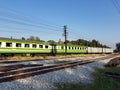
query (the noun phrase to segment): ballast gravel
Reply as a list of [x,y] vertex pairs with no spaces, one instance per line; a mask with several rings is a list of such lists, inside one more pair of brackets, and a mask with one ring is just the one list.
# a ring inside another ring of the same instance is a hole
[[56,83],[61,83],[65,82],[78,83],[80,82],[86,84],[91,83],[93,80],[91,75],[95,70],[95,68],[104,68],[104,64],[108,62],[111,59],[105,59],[107,60],[98,61],[91,63],[75,67],[64,69],[57,71],[51,72],[44,74],[31,77],[29,77],[24,79],[14,80],[16,81],[6,82],[0,83],[0,90],[52,90],[56,88],[54,85]]

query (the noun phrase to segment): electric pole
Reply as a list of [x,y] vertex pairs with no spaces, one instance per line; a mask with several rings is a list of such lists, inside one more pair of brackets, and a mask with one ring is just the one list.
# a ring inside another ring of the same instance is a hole
[[67,26],[65,24],[64,29],[64,34],[63,34],[65,38],[65,43],[64,41],[65,45],[65,54],[67,54]]

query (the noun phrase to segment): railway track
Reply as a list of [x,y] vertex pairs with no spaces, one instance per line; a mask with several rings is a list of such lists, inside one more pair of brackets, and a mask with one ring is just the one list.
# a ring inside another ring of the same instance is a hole
[[43,66],[43,64],[27,64],[29,65],[22,64],[18,64],[16,65],[12,65],[4,66],[0,66],[0,72],[8,72],[12,70],[15,70],[21,68],[32,67],[39,66]]
[[94,61],[90,61],[86,60],[87,61],[78,61],[66,63],[58,64],[47,66],[42,66],[30,69],[20,70],[10,71],[2,73],[0,73],[0,83],[5,82],[6,82],[19,79],[26,78],[32,76],[43,74],[50,72],[59,70],[71,67],[80,65],[90,63]]
[[120,54],[111,54],[105,57],[98,58],[92,59],[90,60],[96,61],[97,60],[98,61],[107,59],[115,57],[119,55]]
[[[25,65],[21,64],[9,66],[2,66],[0,67],[0,71],[4,71],[5,72],[1,72],[0,75],[0,83],[5,82],[11,81],[19,79],[21,79],[37,75],[45,74],[46,73],[59,70],[72,67],[81,65],[91,63],[95,61],[96,59],[95,59],[91,60],[77,61],[75,61],[69,62],[57,64],[46,66],[44,66],[41,64]],[[103,57],[99,59],[97,59],[98,60],[102,60],[106,59],[111,58],[116,55],[111,55],[107,57]],[[31,68],[22,69],[20,68],[24,68],[26,67],[33,67]],[[10,71],[7,71],[8,70]]]

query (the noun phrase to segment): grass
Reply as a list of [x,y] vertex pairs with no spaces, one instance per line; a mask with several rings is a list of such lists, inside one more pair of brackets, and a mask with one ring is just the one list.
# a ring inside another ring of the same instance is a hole
[[113,78],[105,76],[104,73],[106,72],[110,72],[119,73],[120,75],[120,67],[108,67],[104,69],[99,69],[95,71],[97,72],[93,73],[93,77],[94,79],[93,83],[92,83],[88,85],[86,85],[79,83],[78,84],[70,83],[69,82],[60,84],[61,83],[56,83],[55,86],[58,87],[54,90],[120,90],[120,80],[117,80]]

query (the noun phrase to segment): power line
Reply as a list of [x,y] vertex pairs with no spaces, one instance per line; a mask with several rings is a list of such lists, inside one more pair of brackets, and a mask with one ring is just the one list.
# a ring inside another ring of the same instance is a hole
[[74,32],[75,30],[76,29],[69,28],[69,33],[70,35],[69,36],[75,37],[74,39],[76,39],[76,37],[77,35],[77,38],[80,38],[84,37],[83,34],[81,34],[77,32],[78,33]]
[[[17,11],[16,11],[12,9],[7,9],[8,12],[5,12],[5,10],[1,12],[4,14],[10,15],[10,16],[14,17],[19,16],[16,18],[20,18],[18,19],[22,20],[20,19],[25,20],[31,22],[32,22],[43,25],[56,28],[60,28],[63,27],[58,25],[54,25],[44,22],[46,23],[41,22],[43,23],[39,22],[37,22],[32,18],[28,16],[23,15],[23,12],[22,14]],[[40,21],[46,21],[44,20],[39,20]],[[1,8],[0,7],[0,9],[1,9]],[[3,8],[2,7],[2,9],[3,9]],[[22,17],[23,18],[21,18],[21,17]],[[38,21],[38,20],[37,20],[37,21]]]
[[[28,21],[15,16],[8,15],[4,14],[5,15],[0,14],[0,17],[9,19],[14,20],[21,22],[27,23],[31,23],[38,26],[46,27],[50,27],[51,28],[52,27],[54,29],[55,28],[56,30],[56,28],[48,25],[41,23],[36,23],[32,21]],[[60,26],[59,29],[61,29]],[[1,13],[1,12],[0,11],[0,13]],[[57,28],[58,30],[58,27]]]
[[[29,19],[28,17],[30,16],[25,16],[17,11],[10,9],[8,9],[9,12],[2,11],[2,14],[0,14],[4,16],[0,16],[1,17],[3,18],[0,18],[0,20],[4,21],[8,23],[22,25],[32,27],[38,28],[39,29],[39,28],[43,30],[31,30],[29,29],[30,30],[24,29],[21,30],[28,31],[32,31],[30,32],[34,31],[33,32],[35,31],[40,32],[38,31],[43,32],[47,29],[48,30],[56,31],[57,32],[61,32],[61,26],[57,25],[53,25],[46,23],[48,24],[45,23],[37,22],[32,18]],[[74,34],[76,37],[76,35],[80,37],[80,35],[79,34],[72,31],[68,31],[72,33],[70,34]],[[47,30],[46,34],[48,32]],[[54,33],[53,31],[52,33]],[[49,34],[51,34],[50,32]]]
[[[33,33],[33,32],[39,34],[42,32],[49,35],[50,34],[54,35],[56,33],[49,33],[44,30],[39,32],[38,33],[39,30],[26,29],[20,28],[8,27],[7,26],[2,28],[0,26],[0,32],[2,29],[3,32],[7,32],[8,30],[8,32],[19,33],[29,33],[29,32]],[[58,34],[57,32],[56,34]],[[3,30],[3,29],[4,29],[5,30]],[[6,29],[7,29],[7,30],[6,31]],[[17,29],[17,32],[16,31]],[[35,32],[35,31],[36,31],[37,32]]]
[[8,23],[12,23],[26,26],[39,28],[44,29],[46,29],[54,31],[59,31],[59,30],[46,27],[38,25],[35,25],[31,23],[22,22],[20,21],[8,18],[1,18],[0,16],[0,20],[3,21],[7,22]]
[[[17,37],[15,36],[19,37],[24,37],[24,35],[30,36],[33,36],[33,31],[32,33],[28,33],[32,31],[29,30],[29,32],[21,32],[23,31],[14,32],[12,29],[12,32],[9,28],[8,30],[0,28],[0,31],[5,32],[6,32],[6,33],[8,36]],[[44,35],[45,37],[40,37],[41,35],[41,33],[37,32],[36,32],[35,36],[39,36],[40,38],[46,38],[46,37],[49,38],[48,41],[49,40],[51,39],[52,40],[54,39],[50,38],[52,36],[54,35],[54,37],[58,37],[59,35],[51,33],[44,32],[42,33],[46,33]],[[2,32],[1,35],[2,37]],[[46,36],[50,36],[48,37]],[[19,35],[20,36],[18,36],[18,35]],[[27,36],[25,36],[25,37],[26,37]]]
[[[37,28],[44,28],[41,30],[39,30],[33,29],[35,30],[27,29],[21,29],[20,27],[21,30],[28,31],[33,31],[33,32],[37,31],[38,34],[40,32],[38,31],[44,32],[46,31],[44,30],[43,29],[54,30],[53,31],[55,30],[48,28],[44,27],[46,28],[39,26],[38,26],[31,24],[27,23],[14,20],[10,20],[5,18],[4,20],[4,18],[0,18],[0,20],[6,21],[10,23],[12,22],[13,23],[23,25],[31,26],[32,27],[33,26]],[[73,33],[70,33],[74,35],[73,36],[75,35],[76,37],[76,35],[80,37],[81,36],[77,33],[71,31],[69,31]],[[13,28],[17,30],[20,29],[18,28]],[[50,33],[48,34],[53,34],[54,32]],[[48,32],[49,31],[46,32],[47,34]],[[72,38],[73,38],[73,37],[72,36]]]
[[[45,24],[44,23],[36,23],[36,22],[34,23],[33,20],[26,20],[26,17],[25,17],[22,15],[23,17],[19,17],[19,16],[17,17],[18,16],[11,13],[8,13],[8,12],[2,12],[3,13],[3,16],[0,16],[0,17],[2,17],[2,18],[0,18],[0,20],[7,22],[7,23],[10,23],[10,24],[18,24],[18,25],[24,25],[24,26],[35,27],[35,28],[40,28],[41,30],[37,30],[37,31],[41,31],[44,30],[45,31],[47,29],[47,32],[48,32],[48,30],[51,30],[56,32],[60,32],[60,31],[62,28],[59,27],[59,30],[58,27],[57,28],[53,27],[53,25],[52,26],[51,25]],[[12,12],[17,13],[13,11]],[[27,30],[30,31],[30,30]],[[36,30],[33,30],[36,31]],[[51,32],[54,33],[54,32]],[[18,14],[18,13],[17,14]],[[2,14],[1,14],[2,15]],[[15,26],[15,25],[14,26]],[[51,27],[52,27],[52,28]],[[62,31],[61,32],[62,32]]]
[[114,0],[116,3],[120,11],[120,6],[118,1],[116,0]]
[[119,14],[120,14],[120,6],[117,0],[111,0],[112,3],[114,7],[115,7]]
[[[60,34],[60,33],[56,33],[56,34],[54,34],[55,32],[53,32],[52,33],[50,32],[48,33],[48,31],[42,29],[42,30],[36,30],[36,29],[32,30],[31,29],[24,29],[24,31],[31,32],[33,33],[34,32],[35,33],[36,32],[37,34],[41,34],[41,32],[45,32],[45,34],[47,33],[48,34],[47,36],[49,36],[50,34],[53,34],[55,36],[56,35],[56,36],[59,36],[59,35],[57,35],[57,34]],[[24,32],[21,32],[23,29],[20,28],[20,32],[13,32],[13,30],[12,31],[10,31],[11,28],[10,27],[8,27],[9,30],[6,31],[5,29],[4,30],[0,30],[0,31],[3,31],[3,32],[18,33],[20,34],[20,33],[23,34],[23,33],[25,34]],[[16,21],[12,21],[11,20],[9,21],[10,23],[12,22],[16,24]],[[15,28],[15,30],[17,30],[18,31],[19,28]],[[26,25],[25,23],[22,23],[22,25]],[[18,24],[21,24],[20,22],[19,23],[17,22]],[[44,29],[48,29],[48,28],[44,28]],[[5,28],[7,28],[6,25]],[[30,26],[27,24],[28,26]],[[37,28],[40,29],[37,27]],[[39,31],[41,31],[39,32]],[[3,18],[2,18],[3,19]],[[27,33],[26,33],[27,34]],[[30,34],[29,34],[30,35]]]

